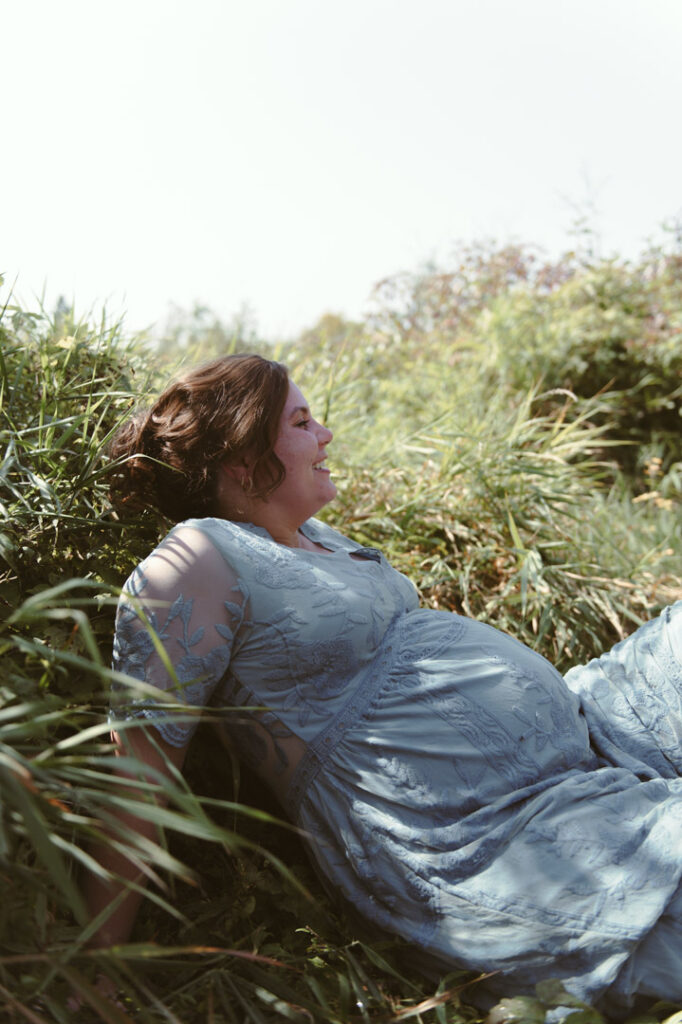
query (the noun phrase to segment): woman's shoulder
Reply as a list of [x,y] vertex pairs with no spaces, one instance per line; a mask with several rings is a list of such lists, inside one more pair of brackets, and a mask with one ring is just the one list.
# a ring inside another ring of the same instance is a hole
[[[127,592],[138,593],[142,584],[145,588],[169,590],[178,585],[190,575],[195,578],[205,578],[206,584],[223,582],[225,574],[247,579],[258,573],[258,567],[265,559],[269,565],[282,559],[277,558],[284,553],[265,529],[252,524],[211,517],[186,520],[174,526],[152,551],[136,568],[124,586]],[[302,529],[312,540],[332,550],[354,550],[359,546],[334,528],[318,519],[311,518],[302,525]],[[273,552],[273,544],[278,550]]]
[[124,585],[123,590],[130,594],[139,595],[143,589],[146,596],[172,592],[178,588],[186,587],[189,580],[201,581],[204,588],[223,586],[232,575],[230,559],[226,557],[225,546],[216,543],[216,527],[208,525],[209,520],[186,520],[174,526],[144,560],[137,565]]

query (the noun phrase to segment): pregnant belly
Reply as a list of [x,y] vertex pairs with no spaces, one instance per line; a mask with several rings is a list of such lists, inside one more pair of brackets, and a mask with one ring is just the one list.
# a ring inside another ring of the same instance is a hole
[[359,787],[381,788],[386,799],[404,802],[408,791],[416,805],[459,815],[575,768],[595,768],[595,760],[577,698],[568,689],[559,673],[543,658],[509,636],[481,623],[443,612],[421,610],[404,616],[392,640],[396,647],[390,671],[364,714],[347,733],[333,756],[339,767],[355,776]]

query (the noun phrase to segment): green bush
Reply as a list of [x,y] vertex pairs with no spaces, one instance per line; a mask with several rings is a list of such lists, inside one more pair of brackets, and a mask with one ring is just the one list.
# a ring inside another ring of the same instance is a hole
[[[462,392],[472,390],[479,402],[478,416],[501,387],[513,395],[541,388],[550,404],[552,393],[558,393],[554,405],[562,406],[565,390],[580,398],[601,397],[599,424],[608,424],[608,436],[620,444],[608,453],[644,492],[651,458],[661,460],[660,491],[678,494],[682,460],[682,257],[679,237],[669,252],[654,249],[633,264],[615,259],[582,261],[574,252],[551,264],[527,247],[480,246],[461,251],[452,269],[429,268],[388,279],[377,287],[375,309],[357,343],[357,358],[364,360],[369,393],[395,375],[408,389],[407,408],[417,419],[424,410],[447,412],[463,400]],[[309,331],[307,350],[316,358]]]
[[470,333],[473,348],[486,353],[491,380],[507,382],[514,391],[528,389],[541,381],[545,390],[564,389],[586,399],[599,394],[604,411],[600,421],[609,425],[608,436],[622,443],[611,455],[642,489],[646,481],[646,469],[652,457],[660,459],[663,475],[682,462],[682,273],[677,259],[660,260],[634,266],[608,261],[576,273],[548,291],[536,288],[511,289],[495,298],[480,314]]

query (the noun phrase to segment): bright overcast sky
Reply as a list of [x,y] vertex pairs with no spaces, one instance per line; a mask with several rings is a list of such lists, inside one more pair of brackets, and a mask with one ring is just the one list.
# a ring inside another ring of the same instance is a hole
[[0,271],[28,304],[46,283],[48,305],[62,292],[82,311],[105,302],[112,313],[125,309],[130,330],[164,318],[170,302],[189,309],[199,300],[226,319],[247,303],[266,336],[286,335],[312,325],[325,310],[359,316],[377,279],[449,255],[456,242],[490,238],[537,243],[553,254],[569,246],[575,212],[595,208],[604,251],[635,256],[666,220],[682,214],[682,0],[192,0],[0,0],[0,85],[2,100]]

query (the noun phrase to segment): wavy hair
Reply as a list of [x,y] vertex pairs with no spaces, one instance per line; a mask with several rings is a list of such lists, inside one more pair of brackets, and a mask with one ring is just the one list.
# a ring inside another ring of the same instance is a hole
[[112,441],[109,453],[116,464],[112,472],[110,490],[113,503],[121,512],[155,508],[173,522],[215,514],[217,471],[223,461],[238,463],[248,457],[251,471],[248,494],[265,499],[283,480],[286,471],[274,451],[281,417],[288,393],[288,371],[282,364],[250,353],[222,357],[187,373],[169,385],[149,409],[136,411],[121,427]]

